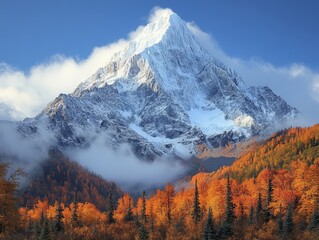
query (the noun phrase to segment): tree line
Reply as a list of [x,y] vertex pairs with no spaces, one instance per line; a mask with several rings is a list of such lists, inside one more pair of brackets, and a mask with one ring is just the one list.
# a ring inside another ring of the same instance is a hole
[[223,207],[221,215],[214,213],[212,206],[206,204],[202,196],[203,186],[195,179],[193,186],[186,190],[188,194],[183,196],[188,198],[190,204],[186,208],[180,209],[178,198],[174,185],[168,184],[164,190],[160,190],[155,194],[148,197],[144,191],[134,204],[134,200],[127,193],[115,203],[112,191],[108,194],[106,211],[99,211],[93,204],[79,203],[76,190],[72,202],[68,207],[58,199],[53,206],[41,201],[31,208],[19,208],[19,217],[15,219],[15,228],[5,228],[12,217],[7,215],[7,221],[1,221],[1,234],[9,233],[8,239],[13,236],[25,239],[45,240],[50,239],[139,239],[143,240],[150,239],[201,239],[205,240],[218,239],[302,239],[318,239],[319,233],[319,218],[318,203],[314,205],[308,222],[299,216],[297,211],[298,207],[298,201],[291,202],[285,207],[280,204],[279,209],[275,209],[273,203],[277,201],[274,195],[274,187],[272,178],[268,178],[267,182],[266,195],[257,194],[256,204],[251,205],[248,212],[241,201],[237,207],[234,198],[234,191],[233,184],[236,180],[232,179],[228,176],[224,181],[224,187]]

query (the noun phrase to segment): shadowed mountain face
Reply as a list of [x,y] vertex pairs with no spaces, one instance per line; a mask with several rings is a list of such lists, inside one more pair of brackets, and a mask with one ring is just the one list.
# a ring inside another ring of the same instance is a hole
[[106,134],[106,145],[116,150],[122,144],[128,144],[139,159],[152,160],[160,156],[173,156],[186,159],[198,153],[198,146],[203,144],[209,148],[220,148],[232,143],[246,140],[253,136],[263,133],[265,129],[272,128],[275,124],[284,123],[297,116],[297,110],[289,106],[283,99],[276,95],[267,87],[248,87],[237,74],[207,52],[200,45],[189,27],[179,16],[169,10],[163,10],[155,20],[139,30],[135,37],[91,77],[79,85],[72,94],[67,95],[61,94],[36,117],[19,123],[20,130],[28,135],[36,131],[38,125],[45,126],[53,131],[58,140],[58,144],[61,149],[78,147],[83,148],[88,147],[98,135]]
[[105,210],[108,205],[108,195],[112,192],[114,197],[114,201],[116,204],[118,198],[124,194],[122,190],[113,182],[105,181],[102,177],[95,174],[82,167],[69,159],[60,152],[55,150],[56,151],[51,151],[47,160],[42,162],[34,171],[29,174],[29,178],[23,189],[19,191],[20,203],[23,206],[31,206],[37,203],[38,200],[47,200],[49,204],[54,204],[57,199],[61,199],[64,203],[68,204],[72,203],[76,190],[77,192],[79,202],[91,202],[100,209]]

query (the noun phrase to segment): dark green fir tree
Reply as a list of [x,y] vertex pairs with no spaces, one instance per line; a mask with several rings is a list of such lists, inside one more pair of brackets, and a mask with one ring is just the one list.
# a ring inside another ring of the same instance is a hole
[[38,239],[41,240],[49,240],[50,238],[50,236],[49,223],[47,219],[44,219],[43,225],[42,228],[40,235]]
[[258,194],[258,198],[256,210],[256,218],[255,218],[260,225],[262,223],[263,215],[262,217],[263,213],[262,199],[260,191]]
[[191,215],[192,215],[193,222],[196,224],[200,222],[201,216],[201,208],[199,198],[198,186],[197,185],[197,180],[195,180],[195,188],[194,193],[193,206]]
[[318,202],[315,206],[312,216],[309,223],[308,228],[311,231],[318,230],[319,226],[319,217]]
[[273,188],[272,179],[270,178],[268,179],[267,190],[267,197],[265,203],[265,222],[268,222],[272,216],[271,207],[270,205],[273,200]]
[[288,208],[285,220],[283,226],[284,233],[286,238],[290,237],[292,234],[294,229],[293,214],[293,208],[291,203],[290,205],[289,203]]
[[116,222],[114,216],[114,211],[115,211],[113,199],[113,194],[110,190],[108,198],[107,215],[107,220],[108,224],[111,224]]
[[149,238],[149,234],[144,224],[140,224],[139,229],[138,227],[138,232],[139,240],[148,240]]
[[77,227],[80,226],[80,222],[78,210],[78,194],[77,189],[74,194],[73,202],[73,206],[71,220],[71,224],[73,227]]
[[203,240],[212,240],[217,239],[216,232],[215,224],[214,223],[212,211],[211,207],[210,206],[208,213],[207,219],[205,225],[203,233]]
[[255,214],[254,207],[252,206],[250,207],[249,218],[249,224],[252,225],[255,223]]
[[147,222],[146,205],[146,195],[145,191],[143,191],[142,196],[142,203],[141,216],[141,220],[143,224],[146,224]]
[[279,212],[277,218],[277,227],[279,235],[282,235],[283,231],[283,219],[282,210],[282,206],[280,203],[280,207]]
[[133,211],[132,213],[131,199],[129,199],[129,202],[126,214],[125,213],[124,220],[126,222],[132,222],[134,220]]
[[55,205],[55,212],[54,225],[55,231],[60,232],[64,230],[63,217],[64,219],[63,211],[61,203],[61,200],[58,200]]
[[41,234],[42,228],[42,227],[39,221],[36,221],[35,223],[34,221],[32,233],[33,237],[34,240],[38,240]]
[[246,218],[244,206],[242,202],[240,202],[239,206],[240,212],[240,216],[239,220],[242,224],[244,222]]
[[235,215],[234,210],[235,206],[233,202],[232,190],[231,189],[231,184],[229,176],[227,177],[226,194],[226,204],[225,215],[226,215],[222,225],[221,232],[222,236],[225,237],[229,237],[233,235],[233,223],[235,219]]

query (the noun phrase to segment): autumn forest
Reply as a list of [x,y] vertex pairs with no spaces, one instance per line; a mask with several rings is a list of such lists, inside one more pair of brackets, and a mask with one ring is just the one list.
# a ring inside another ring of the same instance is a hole
[[[142,191],[138,197],[123,193],[113,185],[104,186],[96,175],[91,184],[83,178],[78,180],[82,184],[75,186],[70,186],[67,179],[57,185],[62,187],[55,189],[52,194],[35,197],[30,193],[17,194],[18,184],[18,176],[23,173],[19,170],[7,175],[8,166],[3,164],[0,168],[0,236],[4,239],[98,239],[205,239],[319,239],[319,125],[307,128],[292,128],[278,132],[238,159],[231,165],[210,173],[199,173],[192,177],[190,181],[180,182],[176,184],[167,184],[164,188],[151,192]],[[50,187],[50,177],[48,174],[46,183],[35,182],[36,189],[47,188],[52,190],[53,186]],[[91,202],[90,191],[94,192],[97,198]],[[54,194],[62,191],[62,195]]]

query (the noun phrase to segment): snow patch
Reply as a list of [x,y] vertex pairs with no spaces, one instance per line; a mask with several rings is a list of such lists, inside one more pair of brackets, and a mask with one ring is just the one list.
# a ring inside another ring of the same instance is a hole
[[193,127],[197,127],[206,135],[214,135],[222,133],[226,131],[234,130],[236,128],[237,130],[237,128],[234,123],[234,121],[226,119],[224,112],[217,108],[210,109],[206,109],[202,107],[198,108],[194,108],[187,112],[190,119],[191,123]]
[[[169,144],[173,145],[171,150],[173,154],[174,153],[178,156],[184,159],[191,157],[194,152],[194,147],[192,143],[187,143],[189,144],[182,143],[186,140],[182,138],[169,139],[164,137],[159,136],[155,137],[152,136],[146,132],[139,126],[134,123],[130,123],[129,127],[138,134],[147,140],[155,146],[160,147],[158,148],[162,148],[166,145]],[[186,139],[190,142],[196,139]]]
[[234,122],[237,126],[242,127],[244,127],[249,128],[253,126],[255,122],[254,123],[254,119],[250,116],[246,115],[242,115],[238,116],[235,120],[234,118]]

